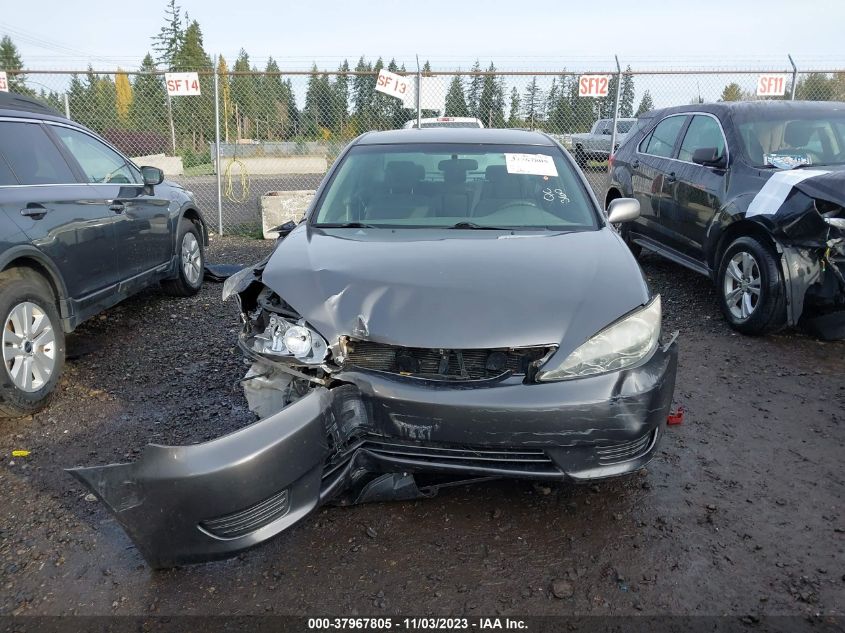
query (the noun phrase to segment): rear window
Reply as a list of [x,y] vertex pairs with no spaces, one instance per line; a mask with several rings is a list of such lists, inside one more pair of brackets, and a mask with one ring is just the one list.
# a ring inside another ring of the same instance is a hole
[[29,185],[75,183],[77,181],[70,168],[55,145],[38,123],[31,123],[0,121],[0,152],[3,156],[7,165],[15,175],[19,184]]
[[377,227],[450,227],[462,222],[484,227],[558,229],[572,230],[597,228],[598,224],[593,206],[580,180],[558,148],[508,145],[420,144],[356,146],[346,155],[326,189],[311,220],[315,225],[337,225],[347,223],[362,223]]

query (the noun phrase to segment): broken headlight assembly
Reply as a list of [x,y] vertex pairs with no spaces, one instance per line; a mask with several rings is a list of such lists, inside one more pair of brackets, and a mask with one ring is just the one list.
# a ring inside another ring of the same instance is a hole
[[263,331],[252,337],[251,341],[253,351],[264,355],[294,358],[303,364],[318,365],[325,359],[328,351],[328,345],[321,335],[314,330],[306,326],[302,320],[298,323],[294,323],[277,314],[269,314],[266,321],[267,324]]
[[661,328],[661,300],[658,294],[649,303],[596,334],[576,349],[558,366],[550,368],[542,368],[537,375],[538,381],[555,381],[573,379],[620,370],[632,367],[649,357],[658,344]]

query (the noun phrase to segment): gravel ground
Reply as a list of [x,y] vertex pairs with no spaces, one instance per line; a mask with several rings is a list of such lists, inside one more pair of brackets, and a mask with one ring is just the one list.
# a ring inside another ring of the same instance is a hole
[[[53,405],[30,419],[0,422],[0,485],[5,493],[0,515],[0,614],[451,614],[842,614],[845,601],[843,442],[845,435],[845,343],[821,343],[794,332],[757,340],[736,335],[721,320],[708,280],[648,255],[642,263],[653,287],[663,295],[665,329],[682,331],[676,402],[688,408],[684,425],[669,427],[656,460],[640,476],[588,486],[541,486],[507,480],[448,490],[430,500],[323,509],[279,537],[232,560],[159,572],[150,571],[110,514],[61,469],[67,466],[133,460],[144,443],[198,443],[252,422],[237,382],[245,368],[234,344],[238,323],[235,305],[220,303],[220,285],[208,284],[198,297],[178,301],[148,290],[82,326],[69,342],[71,358]],[[209,260],[244,264],[259,259],[271,246],[241,238],[214,238]],[[31,450],[27,458],[10,458],[13,449]]]

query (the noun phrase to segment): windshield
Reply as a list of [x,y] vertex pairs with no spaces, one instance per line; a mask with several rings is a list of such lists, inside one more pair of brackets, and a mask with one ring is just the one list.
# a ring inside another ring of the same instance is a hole
[[747,154],[754,166],[787,169],[803,165],[824,165],[845,164],[845,114],[833,111],[822,115],[817,115],[811,118],[802,118],[793,114],[780,117],[759,118],[738,123],[737,127]]
[[378,227],[530,228],[560,230],[595,229],[598,225],[593,205],[568,162],[558,148],[514,145],[418,144],[414,145],[378,145],[354,147],[343,159],[323,194],[312,217],[312,224],[325,226],[364,225]]

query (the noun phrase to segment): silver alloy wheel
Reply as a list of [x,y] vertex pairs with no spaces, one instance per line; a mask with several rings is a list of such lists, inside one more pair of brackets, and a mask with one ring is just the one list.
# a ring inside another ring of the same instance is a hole
[[723,290],[726,303],[732,315],[739,320],[745,320],[750,317],[759,303],[761,295],[761,274],[759,264],[752,254],[746,251],[738,251],[730,260],[725,273]]
[[187,232],[183,237],[181,248],[181,254],[182,266],[185,277],[192,286],[196,286],[202,274],[202,253],[198,241],[193,233]]
[[49,381],[56,367],[56,349],[53,325],[45,311],[34,303],[26,301],[13,306],[6,319],[2,337],[3,349],[3,356],[6,369],[15,386],[20,390],[31,393],[39,390]]

